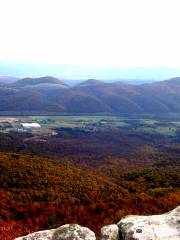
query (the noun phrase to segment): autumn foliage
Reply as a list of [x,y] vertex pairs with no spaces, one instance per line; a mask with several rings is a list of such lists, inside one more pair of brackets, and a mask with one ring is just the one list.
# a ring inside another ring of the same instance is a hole
[[105,174],[100,175],[95,171],[86,170],[71,163],[61,161],[58,163],[45,157],[41,157],[24,154],[8,153],[1,152],[0,157],[0,194],[1,198],[0,205],[0,240],[10,240],[33,231],[56,227],[66,223],[78,223],[89,227],[96,232],[103,225],[119,221],[122,216],[129,214],[154,214],[168,211],[177,206],[180,202],[180,193],[178,184],[180,179],[179,169],[177,166],[171,167],[156,167],[140,168],[135,170],[123,171],[119,171],[119,175],[116,170],[111,175],[107,170]]

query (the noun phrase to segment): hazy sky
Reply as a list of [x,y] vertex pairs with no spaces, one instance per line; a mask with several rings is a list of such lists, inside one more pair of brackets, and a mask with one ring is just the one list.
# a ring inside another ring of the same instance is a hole
[[180,19],[180,0],[0,0],[0,62],[41,63],[46,63],[55,64],[59,63],[95,66],[139,67],[180,67],[180,33],[179,29]]

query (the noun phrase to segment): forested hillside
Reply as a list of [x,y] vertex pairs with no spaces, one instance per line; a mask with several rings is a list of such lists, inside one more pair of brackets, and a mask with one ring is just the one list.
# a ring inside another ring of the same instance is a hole
[[11,84],[2,84],[0,87],[0,113],[5,112],[9,114],[38,114],[45,112],[50,114],[57,113],[104,113],[114,114],[151,113],[155,114],[164,113],[180,113],[180,99],[179,95],[180,87],[180,78],[174,78],[169,80],[146,84],[135,85],[123,83],[121,82],[107,83],[100,81],[91,79],[74,86],[69,86],[62,81],[52,77],[42,77],[40,78],[27,78],[19,80]]
[[55,162],[46,158],[23,154],[7,153],[1,152],[0,157],[0,191],[1,195],[0,208],[0,240],[11,240],[15,237],[26,234],[31,231],[50,228],[67,223],[78,223],[89,227],[97,232],[102,225],[118,221],[123,216],[129,214],[152,214],[165,212],[177,206],[180,202],[180,193],[178,190],[178,186],[180,175],[177,167],[157,168],[150,168],[146,170],[136,170],[124,173],[119,171],[119,177],[115,179],[110,177],[102,176],[96,174],[88,170],[82,169],[68,162],[62,163]]

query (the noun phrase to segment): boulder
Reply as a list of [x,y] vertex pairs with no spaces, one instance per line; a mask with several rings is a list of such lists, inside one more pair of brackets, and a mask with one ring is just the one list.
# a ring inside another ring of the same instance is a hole
[[14,240],[96,240],[95,234],[89,229],[85,227],[82,227],[76,224],[67,224],[55,229],[48,230],[46,231],[42,231],[34,233],[28,235],[23,237],[17,238]]
[[52,239],[53,240],[95,240],[96,238],[94,232],[93,232],[89,229],[85,227],[82,227],[76,224],[67,224],[55,229]]
[[103,227],[102,229],[101,227],[101,240],[118,240],[119,234],[119,230],[117,225],[115,224],[111,224],[113,225],[108,225]]
[[180,206],[168,213],[160,215],[144,216],[140,216],[132,215],[122,218],[118,224],[119,230],[119,240],[180,240]]
[[54,231],[56,230],[52,229],[50,230],[48,230],[36,232],[23,237],[19,237],[14,240],[51,240],[53,239]]

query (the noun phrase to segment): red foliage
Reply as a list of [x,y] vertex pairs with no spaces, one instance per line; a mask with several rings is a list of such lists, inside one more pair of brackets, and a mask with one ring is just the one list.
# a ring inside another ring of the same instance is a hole
[[122,216],[129,214],[155,214],[168,211],[180,204],[180,194],[178,187],[180,172],[177,167],[139,169],[131,170],[117,174],[120,169],[116,168],[112,169],[114,171],[108,172],[108,177],[97,174],[80,168],[68,163],[60,163],[54,162],[42,157],[35,157],[24,155],[1,153],[0,158],[0,168],[1,172],[0,179],[0,192],[1,196],[0,207],[0,215],[2,220],[0,222],[0,240],[12,240],[16,237],[21,236],[33,231],[56,227],[63,224],[70,223],[78,223],[86,226],[97,232],[103,225],[119,221]]

